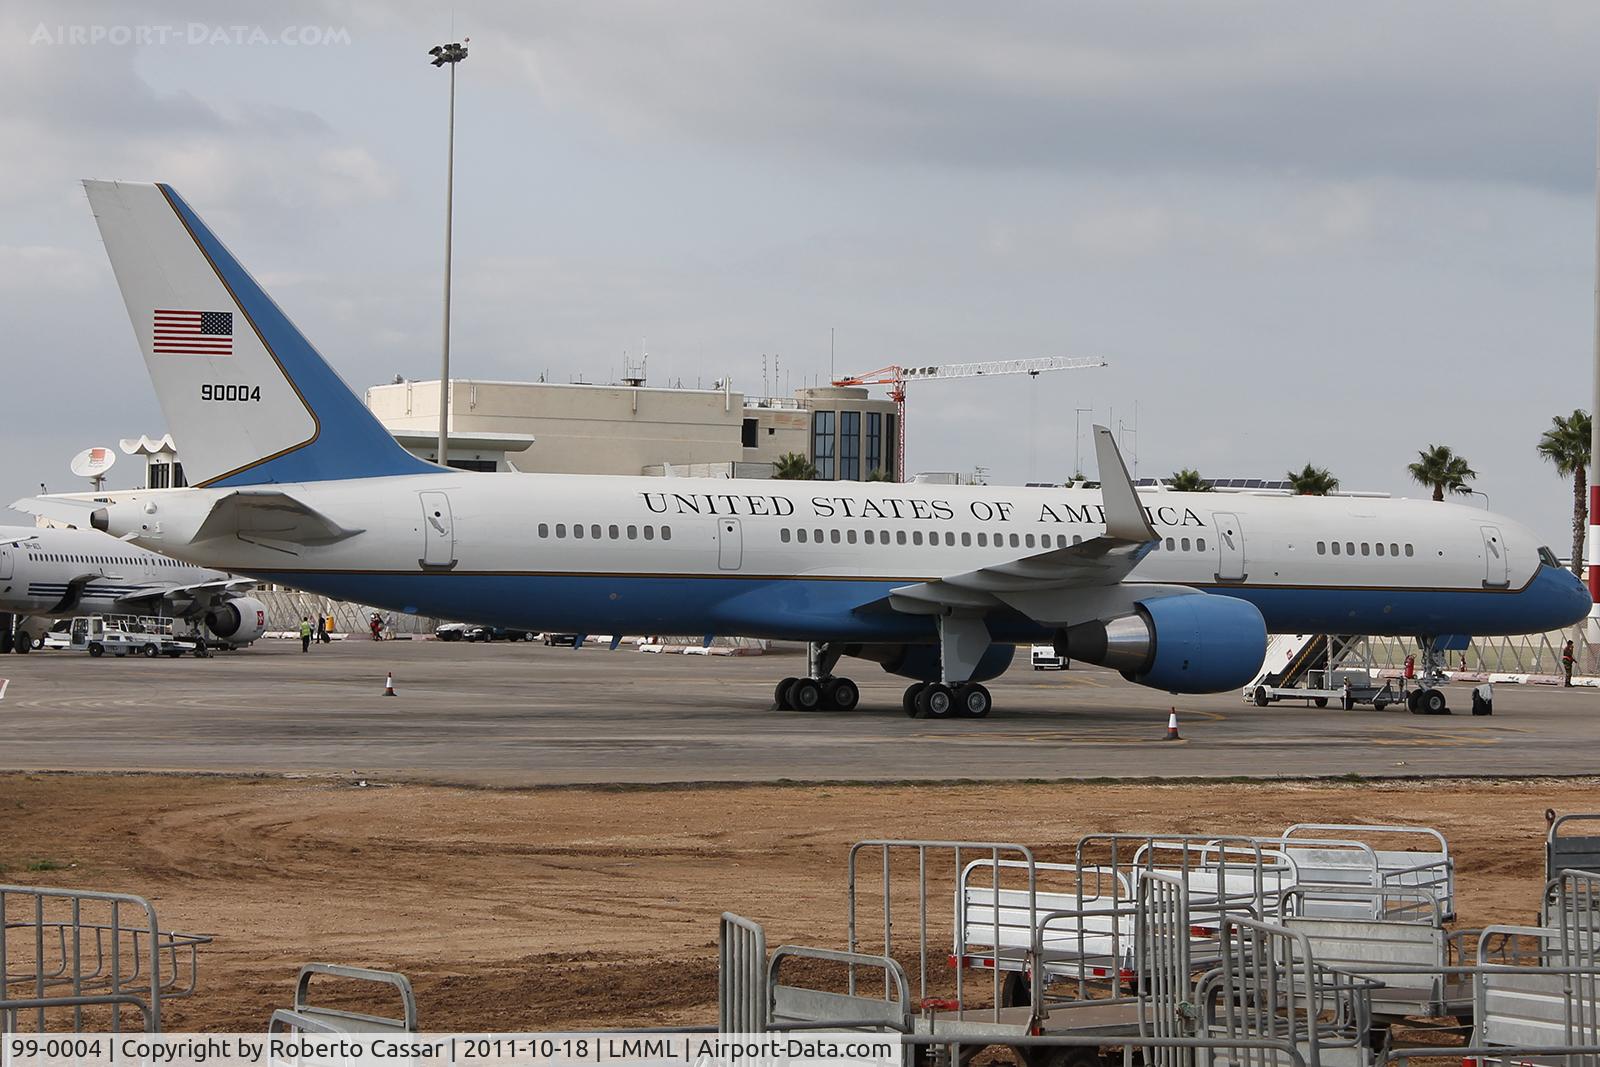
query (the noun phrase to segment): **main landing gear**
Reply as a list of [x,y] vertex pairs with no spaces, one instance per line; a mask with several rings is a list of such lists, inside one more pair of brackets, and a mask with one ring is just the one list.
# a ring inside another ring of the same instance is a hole
[[807,711],[828,710],[851,711],[859,704],[860,694],[858,686],[851,679],[834,676],[832,672],[843,652],[825,643],[809,643],[808,648],[808,676],[803,678],[785,678],[778,685],[775,692],[775,706],[781,710]]
[[859,688],[851,679],[840,677],[831,677],[820,679],[808,677],[804,678],[785,678],[778,685],[775,692],[775,704],[779,709],[801,711],[834,710],[847,711],[852,710],[858,705],[860,698]]
[[937,682],[912,684],[905,692],[903,698],[903,709],[909,717],[944,718],[955,717],[982,718],[988,716],[993,707],[991,694],[983,685],[974,682],[962,683],[952,686]]

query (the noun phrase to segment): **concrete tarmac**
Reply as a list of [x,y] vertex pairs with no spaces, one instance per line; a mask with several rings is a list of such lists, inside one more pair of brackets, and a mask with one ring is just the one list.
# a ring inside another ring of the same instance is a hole
[[[852,712],[774,712],[771,693],[778,679],[804,670],[801,656],[705,657],[514,644],[469,645],[431,641],[372,642],[353,639],[301,653],[298,642],[264,641],[247,650],[200,660],[96,659],[64,651],[0,657],[0,677],[10,680],[0,704],[0,769],[166,771],[354,775],[375,779],[504,786],[599,783],[1069,779],[1073,778],[1478,775],[1585,775],[1600,772],[1600,690],[1497,686],[1494,716],[1472,718],[1467,688],[1452,690],[1450,717],[1282,705],[1258,710],[1234,694],[1179,698],[1130,684],[1108,671],[1033,672],[1019,649],[1018,666],[989,684],[997,706],[989,720],[913,721],[900,710],[905,682],[864,661],[842,660],[840,671],[861,684],[863,706]],[[1182,740],[1164,741],[1169,708],[1178,711]],[[398,696],[382,696],[388,670],[394,671]]]

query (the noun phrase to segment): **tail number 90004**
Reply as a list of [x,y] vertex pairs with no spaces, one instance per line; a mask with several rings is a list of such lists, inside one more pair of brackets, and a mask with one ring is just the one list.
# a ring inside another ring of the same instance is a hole
[[201,384],[200,389],[201,401],[228,402],[259,402],[261,398],[261,387],[244,384]]

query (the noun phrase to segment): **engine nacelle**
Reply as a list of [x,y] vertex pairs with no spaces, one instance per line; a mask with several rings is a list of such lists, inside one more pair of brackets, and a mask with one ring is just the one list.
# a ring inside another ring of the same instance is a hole
[[260,638],[266,630],[266,606],[255,598],[240,597],[218,605],[210,610],[205,617],[205,625],[210,634],[220,641],[235,646],[246,645]]
[[1057,648],[1069,657],[1118,670],[1130,681],[1175,693],[1203,693],[1222,692],[1243,687],[1255,677],[1265,659],[1267,636],[1264,621],[1258,609],[1247,601],[1223,595],[1198,593],[1151,599],[1138,604],[1136,614],[1074,626],[1057,637]]
[[[938,645],[880,645],[874,644],[848,647],[845,654],[880,663],[886,672],[920,681],[929,682],[940,680],[940,658]],[[980,660],[970,681],[982,682],[998,676],[1010,667],[1016,648],[1008,644],[992,644]]]

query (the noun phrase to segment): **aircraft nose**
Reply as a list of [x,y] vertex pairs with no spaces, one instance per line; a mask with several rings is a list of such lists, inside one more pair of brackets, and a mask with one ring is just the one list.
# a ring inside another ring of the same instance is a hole
[[1588,589],[1582,580],[1568,571],[1543,568],[1553,572],[1556,596],[1552,598],[1553,606],[1559,608],[1561,615],[1560,626],[1571,625],[1581,621],[1589,615],[1593,603]]

